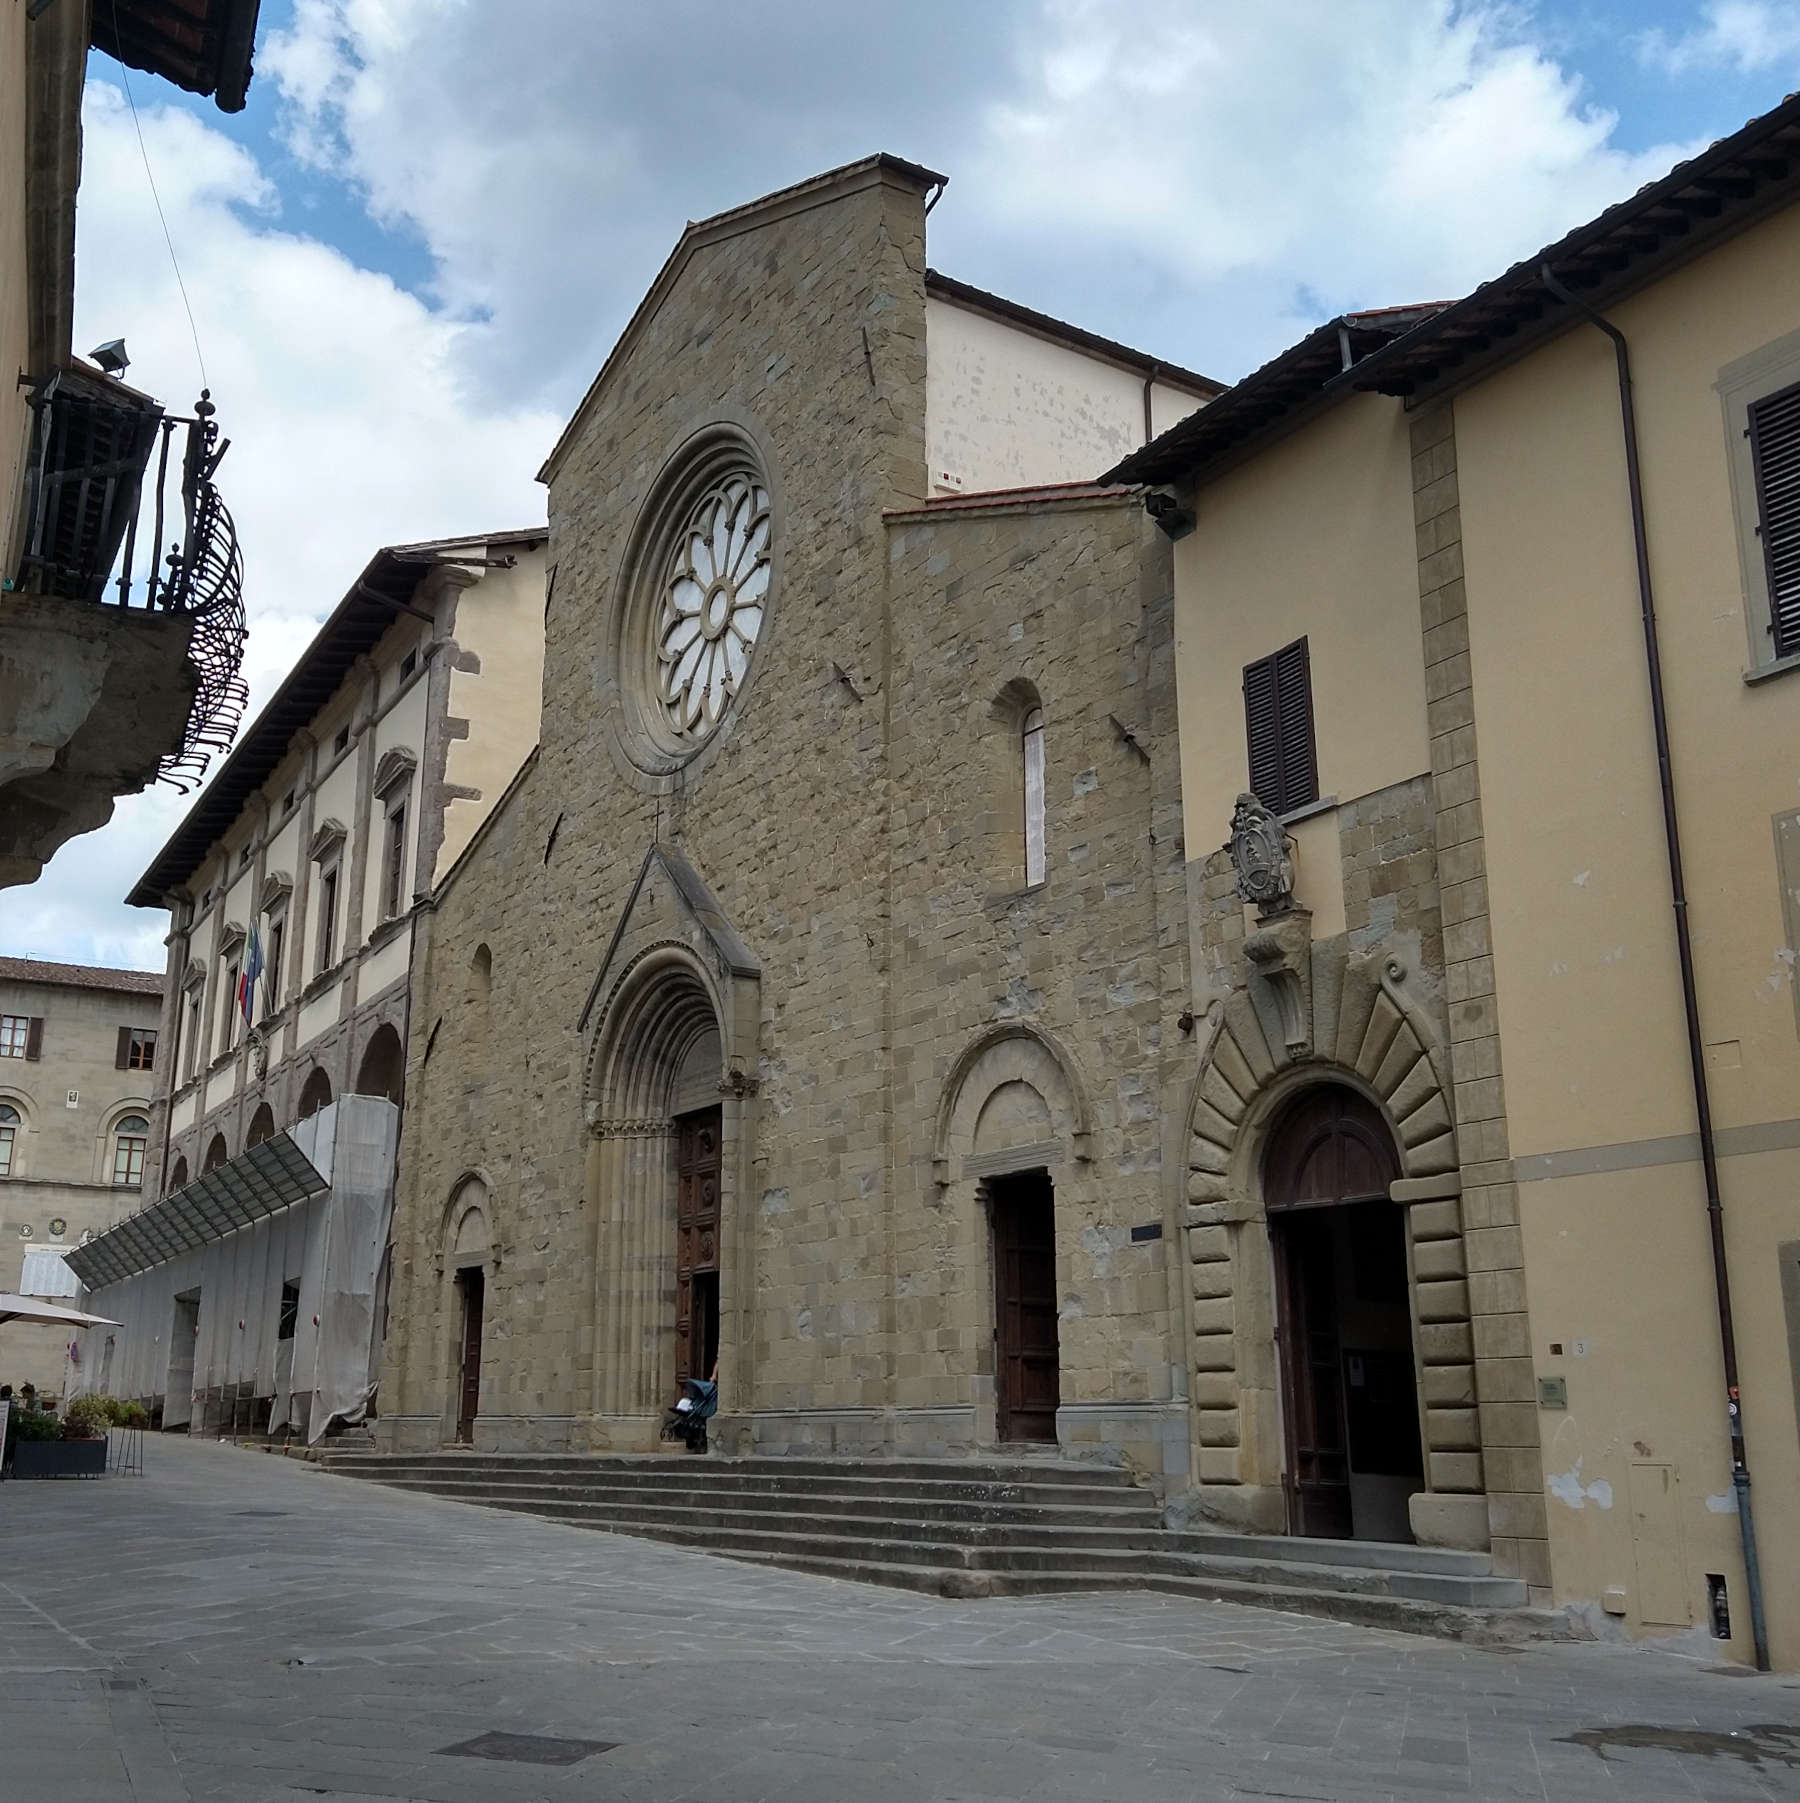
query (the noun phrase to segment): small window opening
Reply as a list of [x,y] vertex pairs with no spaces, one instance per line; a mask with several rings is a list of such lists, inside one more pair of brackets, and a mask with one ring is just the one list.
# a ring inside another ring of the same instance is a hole
[[340,754],[347,750],[350,736],[349,730],[347,726],[338,731],[334,739],[334,753]]
[[402,803],[388,813],[384,884],[384,918],[394,918],[402,912],[403,903],[407,808]]
[[283,1282],[279,1307],[277,1341],[290,1341],[296,1338],[299,1309],[300,1288],[297,1281]]
[[329,969],[335,961],[336,947],[336,926],[339,868],[335,863],[321,871],[320,875],[318,962],[320,972]]
[[1034,707],[1025,714],[1022,723],[1025,868],[1026,887],[1041,885],[1046,879],[1045,769],[1044,722],[1042,709]]

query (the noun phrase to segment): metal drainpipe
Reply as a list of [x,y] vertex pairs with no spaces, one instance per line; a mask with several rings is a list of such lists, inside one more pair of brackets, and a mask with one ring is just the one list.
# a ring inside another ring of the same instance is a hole
[[1732,1470],[1748,1591],[1756,1669],[1766,1672],[1770,1666],[1765,1615],[1745,1447],[1733,1310],[1724,1235],[1723,1211],[1695,976],[1647,538],[1628,344],[1622,332],[1564,286],[1545,263],[1539,275],[1549,293],[1573,308],[1610,339],[1614,347],[1650,699],[1652,711],[1688,1047],[1706,1194],[1715,1293],[1721,1333]]

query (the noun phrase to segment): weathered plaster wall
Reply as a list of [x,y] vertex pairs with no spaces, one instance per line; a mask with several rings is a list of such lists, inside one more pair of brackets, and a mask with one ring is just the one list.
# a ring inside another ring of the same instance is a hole
[[[1626,1500],[1638,1464],[1675,1466],[1686,1620],[1704,1620],[1706,1570],[1728,1574],[1740,1655],[1746,1622],[1735,1517],[1706,1503],[1729,1487],[1720,1424],[1724,1402],[1675,950],[1611,348],[1597,331],[1578,329],[1456,399],[1476,724],[1481,737],[1493,948],[1538,1371],[1568,1379],[1569,1412],[1544,1416],[1546,1470],[1609,1482],[1615,1506],[1548,1504],[1558,1596],[1587,1602],[1622,1584],[1629,1622],[1665,1626],[1667,1598],[1643,1608],[1645,1532]],[[1726,1152],[1721,1171],[1765,1579],[1778,1658],[1800,1662],[1800,1436],[1781,1301],[1778,1247],[1797,1237],[1795,950],[1785,918],[1774,823],[1800,794],[1800,690],[1791,676],[1747,685],[1744,589],[1717,385],[1725,366],[1800,328],[1800,209],[1750,230],[1612,310],[1631,343],[1653,570],[1713,1108]],[[1670,1373],[1671,1349],[1703,1379],[1699,1393]]]
[[[1057,343],[934,294],[926,302],[927,365],[926,426],[931,493],[942,494],[1091,480],[1144,442],[1144,376],[1065,344]],[[1155,381],[1150,391],[1153,433],[1160,433],[1196,409],[1207,398]]]
[[450,721],[462,723],[448,743],[445,777],[447,788],[443,838],[429,878],[433,887],[449,871],[538,740],[543,679],[546,563],[543,545],[517,548],[514,568],[487,571],[476,589],[460,598],[453,629],[461,655],[449,676],[447,711]]

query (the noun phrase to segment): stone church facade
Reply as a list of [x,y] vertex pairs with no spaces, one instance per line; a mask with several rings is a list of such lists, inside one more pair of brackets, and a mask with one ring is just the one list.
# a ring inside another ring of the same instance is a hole
[[[650,1449],[680,1377],[718,1371],[725,1450],[932,1454],[1054,1442],[1184,1488],[1191,1479],[1186,1132],[1195,1064],[1175,699],[1171,547],[1130,489],[1093,486],[1093,429],[1142,443],[1156,408],[1188,413],[1215,390],[927,272],[924,217],[939,177],[878,157],[688,229],[553,453],[542,745],[421,915],[379,1434],[386,1447]],[[957,395],[958,469],[929,440],[930,357],[974,316],[946,312],[987,305],[958,355],[986,357],[994,407],[1069,419],[1069,479],[1028,489],[985,483],[967,388]]]

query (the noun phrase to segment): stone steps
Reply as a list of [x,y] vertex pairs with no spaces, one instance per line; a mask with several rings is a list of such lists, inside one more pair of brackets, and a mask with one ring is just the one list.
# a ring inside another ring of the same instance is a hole
[[580,1507],[629,1520],[669,1520],[697,1529],[726,1526],[748,1516],[792,1519],[794,1502],[803,1499],[808,1515],[842,1519],[848,1528],[857,1522],[886,1523],[898,1517],[947,1529],[1029,1526],[1143,1531],[1161,1545],[1166,1539],[1153,1498],[1114,1504],[986,1497],[896,1496],[865,1492],[809,1491],[802,1497],[771,1490],[740,1490],[700,1496],[676,1485],[618,1487],[575,1480],[498,1482],[483,1477],[406,1472],[380,1476],[383,1483],[478,1502],[503,1495],[525,1507]]
[[1053,1462],[855,1461],[464,1453],[390,1455],[347,1450],[324,1455],[326,1469],[413,1491],[633,1535],[755,1563],[957,1596],[1016,1595],[1073,1590],[1149,1589],[1464,1638],[1554,1632],[1554,1619],[1528,1610],[1525,1584],[1494,1575],[1488,1554],[1370,1543],[1164,1529],[1156,1499],[1120,1469]]

